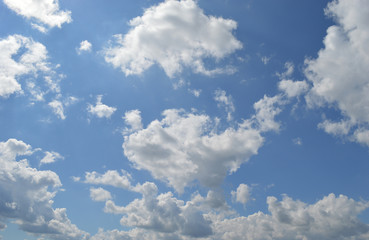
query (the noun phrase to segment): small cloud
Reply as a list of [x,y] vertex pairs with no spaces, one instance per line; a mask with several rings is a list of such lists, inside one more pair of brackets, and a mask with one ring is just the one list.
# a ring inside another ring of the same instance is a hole
[[97,98],[96,105],[94,106],[90,104],[89,104],[87,109],[91,114],[96,116],[99,118],[110,118],[115,111],[118,110],[114,107],[111,107],[106,105],[102,103],[102,95],[98,95]]
[[196,97],[199,97],[201,93],[201,89],[188,89],[188,91]]
[[45,152],[45,157],[41,159],[40,163],[41,164],[39,165],[52,163],[58,160],[62,160],[65,158],[58,153],[53,151],[50,152],[48,151]]
[[92,45],[89,41],[85,40],[80,43],[80,47],[77,49],[77,53],[80,54],[83,52],[91,52],[92,46]]
[[93,201],[96,201],[103,202],[111,199],[112,197],[110,192],[100,187],[98,188],[90,188],[90,196]]
[[235,201],[243,204],[244,206],[250,200],[251,192],[251,187],[245,184],[240,184],[237,189],[238,190],[234,191],[231,192],[232,198]]
[[261,56],[261,61],[262,61],[264,65],[267,65],[271,59],[271,57],[263,56],[262,58]]
[[303,143],[301,138],[300,137],[296,137],[298,138],[295,138],[292,140],[295,145],[301,146]]

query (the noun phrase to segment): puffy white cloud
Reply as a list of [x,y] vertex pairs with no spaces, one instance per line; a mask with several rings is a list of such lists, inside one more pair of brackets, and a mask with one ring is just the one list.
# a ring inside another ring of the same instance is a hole
[[278,131],[280,127],[280,123],[276,122],[274,118],[277,115],[281,112],[280,106],[284,105],[286,103],[285,100],[280,96],[282,95],[277,95],[273,97],[269,97],[265,95],[264,97],[255,103],[254,104],[254,108],[256,112],[254,116],[253,117],[256,122],[257,126],[257,127],[261,132],[272,131]]
[[309,90],[309,86],[306,81],[297,81],[287,80],[283,80],[279,82],[278,86],[279,90],[283,91],[289,98],[297,97],[306,92]]
[[60,159],[60,160],[64,159],[64,157],[58,153],[53,151],[49,152],[51,151],[46,151],[45,153],[45,157],[41,159],[40,164],[45,164],[52,163]]
[[[41,43],[35,42],[31,39],[20,35],[11,35],[4,39],[0,39],[0,96],[6,98],[15,93],[21,93],[22,89],[21,85],[18,81],[18,78],[23,75],[35,74],[42,71],[44,74],[48,74],[51,70],[47,61],[47,50]],[[15,57],[16,54],[20,54],[19,57]]]
[[[85,175],[85,180],[82,181],[85,183],[101,185],[107,185],[125,189],[130,189],[132,188],[130,179],[130,175],[124,171],[123,170],[121,175],[119,172],[115,170],[109,170],[104,173],[105,174],[100,174],[94,171],[92,172],[86,172]],[[77,181],[80,181],[80,178],[73,178]]]
[[250,199],[251,193],[251,189],[248,185],[244,184],[240,184],[237,189],[236,191],[232,191],[231,193],[234,200],[235,201],[243,204],[244,206]]
[[[360,142],[369,144],[364,138],[358,138],[357,131],[367,131],[369,120],[369,97],[368,93],[369,89],[369,50],[367,46],[369,39],[369,6],[365,0],[338,0],[330,2],[325,12],[336,21],[336,25],[329,27],[324,42],[325,47],[319,51],[317,58],[306,60],[306,75],[308,79],[313,85],[312,89],[307,97],[307,101],[310,106],[322,106],[327,105],[336,107],[343,114],[343,119],[347,119],[354,124],[354,133],[348,132],[348,135]],[[330,127],[323,127],[329,131]],[[342,134],[348,131],[344,130]],[[327,122],[322,125],[327,125]]]
[[127,133],[134,131],[140,130],[143,128],[141,114],[140,116],[141,112],[140,111],[136,109],[136,110],[127,111],[125,114],[126,115],[122,118],[125,120],[126,125],[129,125],[130,127],[129,129],[127,128],[123,131]]
[[182,235],[192,237],[205,237],[212,234],[211,223],[210,221],[205,219],[202,212],[190,201],[185,204],[182,200],[176,199],[171,192],[161,194],[157,194],[158,189],[155,184],[148,182],[142,185],[137,185],[143,195],[142,199],[136,199],[124,207],[116,206],[114,202],[110,200],[106,202],[105,211],[110,213],[123,214],[123,216],[120,222],[122,226],[134,227],[161,233]]
[[0,219],[13,219],[19,226],[23,230],[30,233],[43,236],[44,235],[54,239],[84,239],[88,235],[73,225],[67,217],[65,209],[53,209],[52,206],[54,197],[61,185],[60,179],[56,173],[51,171],[40,171],[31,167],[26,159],[20,160],[16,160],[20,156],[31,155],[34,151],[31,146],[21,141],[14,139],[10,139],[5,142],[0,142]]
[[218,102],[218,106],[220,107],[224,107],[227,113],[227,120],[230,121],[233,119],[232,115],[235,111],[235,108],[233,102],[232,96],[229,95],[227,96],[225,91],[219,89],[215,91],[215,95],[214,99]]
[[92,200],[97,201],[101,201],[103,202],[108,200],[112,198],[110,192],[100,187],[98,188],[90,188],[90,196]]
[[80,47],[77,49],[77,53],[80,54],[85,51],[88,52],[90,52],[92,48],[92,44],[89,41],[85,40],[80,43]]
[[267,197],[268,209],[271,214],[267,214],[259,212],[245,217],[240,217],[224,219],[219,219],[213,215],[213,228],[215,231],[215,235],[213,239],[224,239],[231,240],[235,239],[262,240],[291,240],[295,239],[308,240],[352,240],[350,239],[362,240],[367,239],[369,231],[369,226],[359,220],[357,216],[369,206],[368,202],[358,202],[345,196],[341,195],[337,197],[333,193],[313,204],[309,205],[300,201],[296,201],[286,196],[280,202],[274,197]]
[[61,28],[61,25],[65,23],[70,23],[72,20],[70,11],[63,11],[59,9],[59,0],[4,0],[4,2],[8,7],[19,15],[31,20],[31,25],[35,28],[42,32],[46,32],[50,28],[57,27]]
[[185,186],[198,179],[201,184],[210,187],[214,187],[219,185],[227,174],[236,170],[253,155],[257,153],[263,142],[263,138],[260,134],[259,130],[251,128],[248,124],[242,124],[235,128],[230,127],[218,134],[212,123],[213,122],[207,115],[201,114],[188,113],[182,110],[171,109],[163,111],[163,120],[154,120],[145,128],[126,136],[123,145],[124,153],[129,160],[133,163],[136,168],[148,170],[156,178],[166,181],[179,192],[182,192]]
[[110,118],[115,111],[118,110],[114,107],[111,107],[106,105],[102,103],[102,95],[98,95],[97,98],[96,105],[94,106],[90,104],[88,106],[87,110],[92,114],[100,118]]
[[168,0],[146,9],[143,15],[135,18],[130,21],[131,30],[125,35],[115,35],[114,40],[111,46],[105,50],[105,60],[117,68],[119,67],[126,75],[136,74],[140,74],[154,64],[160,65],[168,76],[172,77],[176,74],[180,73],[184,67],[188,67],[192,68],[194,72],[209,75],[221,73],[232,73],[235,71],[232,67],[218,68],[210,70],[206,69],[203,62],[203,58],[214,58],[218,60],[232,53],[236,50],[242,48],[242,44],[233,36],[232,31],[237,27],[237,23],[233,20],[214,17],[215,16],[206,16],[198,6],[196,1],[191,0]]

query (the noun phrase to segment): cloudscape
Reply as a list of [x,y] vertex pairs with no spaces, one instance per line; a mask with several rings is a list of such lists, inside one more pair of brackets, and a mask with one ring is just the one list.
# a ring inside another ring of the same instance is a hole
[[369,240],[369,0],[324,0],[320,1],[270,0],[118,0],[102,1],[80,0],[1,0],[0,5],[0,240],[53,240]]

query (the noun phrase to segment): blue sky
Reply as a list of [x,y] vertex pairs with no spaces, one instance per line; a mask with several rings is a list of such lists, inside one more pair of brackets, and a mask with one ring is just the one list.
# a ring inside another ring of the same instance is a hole
[[305,1],[285,0],[244,0],[90,1],[2,0],[0,7],[0,239],[52,240],[57,239],[119,240],[124,239],[237,239],[260,240],[270,239],[323,240],[369,239],[369,163],[368,158],[369,136],[369,49],[369,4],[368,0]]

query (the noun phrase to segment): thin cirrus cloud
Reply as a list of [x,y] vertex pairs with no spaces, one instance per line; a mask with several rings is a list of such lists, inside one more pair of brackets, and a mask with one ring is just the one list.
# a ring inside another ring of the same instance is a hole
[[203,59],[208,58],[221,59],[238,49],[242,48],[242,44],[233,36],[232,31],[237,28],[237,23],[233,20],[214,17],[205,15],[203,11],[198,6],[196,2],[192,0],[184,0],[180,1],[170,0],[146,9],[143,15],[135,18],[130,21],[131,30],[125,35],[120,34],[115,35],[110,47],[104,49],[105,60],[116,68],[120,68],[126,75],[141,74],[153,64],[158,64],[165,72],[169,77],[173,77],[182,71],[184,67],[189,67],[196,73],[208,75],[212,75],[220,73],[232,73],[236,70],[232,67],[208,69],[204,66]]
[[[87,233],[77,228],[68,218],[66,214],[66,209],[62,208],[53,209],[52,205],[54,197],[62,185],[58,175],[54,172],[49,170],[45,171],[41,171],[31,167],[26,159],[21,160],[17,160],[18,156],[28,156],[32,155],[34,151],[31,146],[17,139],[9,139],[5,142],[0,142],[0,174],[1,178],[0,185],[1,196],[0,207],[0,221],[12,219],[18,224],[21,229],[29,233],[36,234],[46,237],[50,237],[54,239],[86,239]],[[4,222],[0,225],[6,225]]]
[[325,13],[336,21],[336,25],[329,27],[324,40],[324,48],[320,50],[316,59],[306,59],[306,76],[313,86],[307,96],[307,101],[310,107],[329,105],[337,107],[342,115],[342,120],[338,122],[330,120],[326,120],[319,126],[327,132],[336,135],[347,136],[352,140],[369,146],[369,129],[367,126],[369,122],[369,97],[368,93],[369,89],[369,50],[366,46],[369,41],[369,6],[365,0],[342,0],[329,3]]
[[4,2],[8,8],[20,15],[31,21],[31,26],[41,32],[45,33],[50,29],[56,27],[61,28],[62,24],[66,23],[70,23],[72,20],[70,11],[64,11],[59,9],[59,1],[57,0],[4,0]]

